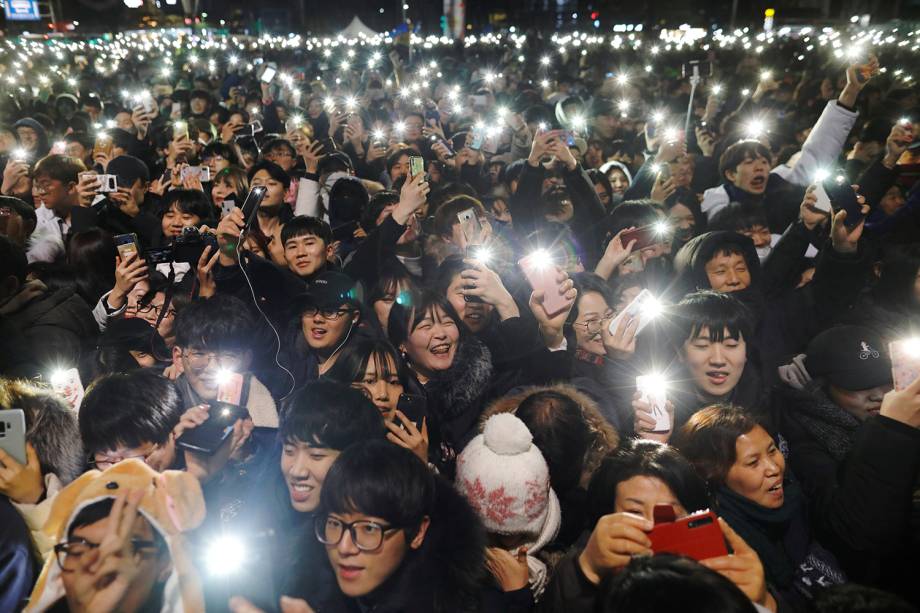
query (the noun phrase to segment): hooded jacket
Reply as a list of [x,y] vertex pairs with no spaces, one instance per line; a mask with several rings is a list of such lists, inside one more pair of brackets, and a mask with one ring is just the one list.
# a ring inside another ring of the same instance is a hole
[[920,469],[920,431],[884,416],[874,416],[861,423],[834,403],[822,390],[819,381],[812,381],[800,391],[782,384],[774,396],[780,405],[781,429],[789,445],[789,465],[799,479],[808,501],[813,529],[820,542],[833,552],[852,580],[877,585],[881,579],[894,588],[906,588],[907,584],[898,585],[889,571],[903,565],[905,559],[917,560],[916,551],[908,545],[910,530],[910,513],[916,513],[912,496]]
[[375,613],[464,613],[482,610],[480,603],[485,572],[485,531],[478,518],[468,504],[449,482],[436,476],[435,506],[423,544],[418,550],[410,550],[395,573],[373,592],[357,601],[340,593],[336,587],[335,594],[327,598],[308,600],[316,613],[355,613],[371,611]]
[[13,126],[14,130],[21,127],[30,128],[36,132],[38,138],[38,142],[33,152],[35,161],[43,157],[48,153],[50,149],[47,132],[42,124],[31,117],[27,117],[19,120]]

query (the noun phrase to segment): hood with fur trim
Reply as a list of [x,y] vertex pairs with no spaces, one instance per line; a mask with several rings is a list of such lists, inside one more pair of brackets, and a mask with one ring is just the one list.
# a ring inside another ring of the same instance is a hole
[[506,395],[494,401],[483,413],[480,420],[480,430],[491,415],[507,412],[514,413],[523,400],[535,393],[550,391],[566,396],[577,403],[588,426],[592,437],[591,443],[586,453],[580,483],[581,487],[587,487],[591,476],[600,464],[603,458],[618,447],[619,437],[616,431],[603,416],[597,403],[588,396],[573,386],[564,384],[558,384],[550,386],[533,386],[524,388],[513,394]]

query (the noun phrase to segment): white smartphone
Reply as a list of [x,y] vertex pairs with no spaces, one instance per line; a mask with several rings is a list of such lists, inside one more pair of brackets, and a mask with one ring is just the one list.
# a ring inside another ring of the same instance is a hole
[[655,296],[647,289],[643,289],[617,316],[613,318],[607,328],[611,334],[615,334],[617,328],[624,317],[628,316],[634,319],[638,319],[636,334],[637,335],[657,316],[661,309],[661,305]]
[[0,448],[12,457],[18,462],[24,466],[27,462],[26,449],[25,445],[26,441],[26,432],[24,412],[23,409],[15,409],[0,410]]
[[271,83],[276,75],[276,69],[268,65],[264,70],[261,76],[261,80],[266,83]]
[[649,404],[653,416],[655,420],[654,432],[668,432],[671,428],[671,420],[666,408],[667,400],[667,395],[663,380],[661,377],[653,375],[642,375],[636,377],[636,385],[643,401]]
[[184,166],[180,172],[180,178],[184,180],[189,177],[197,177],[202,182],[208,182],[211,180],[210,175],[210,168],[206,166]]
[[814,205],[814,208],[823,212],[832,213],[832,207],[830,199],[824,188],[823,184],[821,181],[814,183],[815,188],[813,192],[816,197],[816,201]]

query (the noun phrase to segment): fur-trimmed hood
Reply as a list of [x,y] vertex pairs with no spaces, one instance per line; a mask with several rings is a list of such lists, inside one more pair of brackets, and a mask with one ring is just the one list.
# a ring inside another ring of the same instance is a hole
[[586,453],[580,484],[586,488],[591,476],[600,464],[603,458],[618,447],[619,437],[616,431],[603,416],[597,403],[588,396],[573,386],[565,384],[557,384],[550,386],[534,386],[523,388],[516,393],[503,396],[490,404],[480,417],[480,431],[491,415],[508,412],[514,413],[525,399],[535,393],[550,391],[566,396],[579,405],[592,437],[592,441]]

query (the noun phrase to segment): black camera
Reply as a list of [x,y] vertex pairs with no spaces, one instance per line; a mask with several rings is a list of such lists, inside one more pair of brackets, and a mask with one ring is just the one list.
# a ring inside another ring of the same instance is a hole
[[183,229],[182,233],[169,245],[165,247],[146,250],[145,258],[148,262],[154,265],[162,263],[183,262],[189,264],[193,267],[197,266],[199,259],[207,246],[211,246],[211,254],[216,253],[218,248],[217,238],[213,235],[208,233],[203,234],[195,227],[191,226]]

